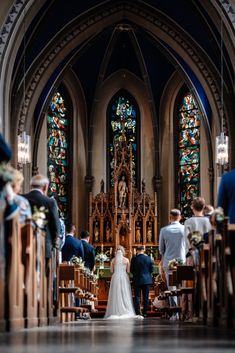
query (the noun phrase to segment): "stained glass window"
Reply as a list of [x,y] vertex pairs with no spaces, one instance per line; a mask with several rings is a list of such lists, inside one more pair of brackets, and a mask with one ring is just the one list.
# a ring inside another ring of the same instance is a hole
[[191,93],[186,94],[181,102],[178,117],[178,158],[179,168],[178,175],[179,193],[178,206],[182,212],[183,220],[189,217],[192,216],[190,206],[193,198],[199,196],[200,192],[200,126],[201,114]]
[[68,217],[68,189],[69,181],[68,158],[69,138],[68,140],[69,119],[68,112],[65,106],[63,98],[59,92],[56,92],[51,101],[49,106],[47,118],[48,150],[48,175],[50,183],[49,185],[48,196],[53,197],[56,199],[58,206],[60,217],[65,221]]
[[135,185],[137,181],[137,165],[138,161],[137,156],[137,137],[138,133],[137,110],[138,109],[135,103],[133,98],[124,91],[115,96],[111,103],[110,115],[109,117],[110,121],[109,130],[109,156],[108,156],[110,172],[110,185],[113,186],[114,184],[114,148],[115,142],[120,140],[123,132],[124,132],[127,143],[132,143],[132,150],[133,158],[132,162],[133,180],[133,184]]

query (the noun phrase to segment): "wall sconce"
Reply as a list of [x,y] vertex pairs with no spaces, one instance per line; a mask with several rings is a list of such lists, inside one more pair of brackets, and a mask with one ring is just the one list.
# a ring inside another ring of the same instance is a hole
[[26,164],[31,162],[31,137],[28,135],[27,135],[25,131],[20,135],[18,135],[18,163],[21,164]]
[[229,148],[228,141],[228,136],[226,136],[225,137],[224,132],[221,132],[220,136],[217,136],[216,139],[216,163],[219,165],[224,165],[228,163],[228,146]]
[[228,136],[224,135],[223,127],[224,113],[224,90],[223,65],[223,5],[221,0],[221,17],[220,38],[220,53],[221,73],[220,71],[221,77],[221,108],[220,112],[221,118],[221,131],[220,136],[216,136],[216,163],[221,166],[223,166],[228,163],[228,157],[229,149],[228,140],[229,142]]

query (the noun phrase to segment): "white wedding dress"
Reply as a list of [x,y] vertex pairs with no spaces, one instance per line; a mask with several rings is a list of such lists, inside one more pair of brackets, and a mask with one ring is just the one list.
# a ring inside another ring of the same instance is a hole
[[107,319],[121,319],[138,318],[142,318],[142,316],[136,315],[133,304],[132,297],[130,281],[126,270],[128,265],[123,261],[123,255],[121,250],[118,250],[115,257],[114,262],[114,272],[111,279],[110,287],[107,306],[106,311],[104,318]]

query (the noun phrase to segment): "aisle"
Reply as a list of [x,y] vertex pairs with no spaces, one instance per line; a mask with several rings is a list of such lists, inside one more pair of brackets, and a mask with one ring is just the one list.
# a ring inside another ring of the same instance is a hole
[[190,324],[165,321],[155,318],[141,320],[109,321],[100,320],[81,321],[55,326],[27,330],[15,333],[0,334],[0,353],[60,353],[64,352],[69,353],[81,352],[90,353],[138,353],[143,352],[148,353],[152,352],[167,353],[193,353],[197,352],[204,353],[223,353],[235,351],[235,336],[233,331],[206,327],[195,324]]

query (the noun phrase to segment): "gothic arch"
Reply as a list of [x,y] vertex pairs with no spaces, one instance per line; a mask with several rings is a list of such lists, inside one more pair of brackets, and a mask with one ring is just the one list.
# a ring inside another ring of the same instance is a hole
[[[87,148],[86,147],[85,132],[87,127],[86,118],[83,118],[87,116],[85,101],[82,89],[79,82],[73,72],[69,70],[63,78],[63,80],[57,83],[56,88],[54,87],[50,92],[50,94],[43,104],[38,125],[35,134],[33,166],[33,170],[43,172],[45,175],[48,171],[43,169],[46,156],[44,158],[40,155],[39,142],[40,140],[40,146],[46,145],[47,141],[45,135],[46,126],[45,122],[48,109],[49,103],[53,94],[60,85],[64,86],[68,96],[71,101],[71,113],[73,130],[72,130],[73,150],[71,164],[72,165],[71,172],[71,177],[73,194],[71,198],[71,218],[74,223],[85,229],[86,225],[85,221],[86,217],[85,216],[87,209],[86,205],[87,199],[85,189],[80,186],[83,185],[86,172],[86,166],[87,162],[86,153]],[[41,165],[41,159],[43,162]]]
[[[159,216],[161,224],[167,224],[170,210],[178,205],[175,204],[175,196],[177,191],[175,186],[175,157],[176,153],[175,148],[175,129],[176,121],[173,120],[176,115],[176,108],[177,100],[182,89],[185,84],[185,82],[179,74],[175,72],[170,79],[164,91],[161,99],[160,114],[161,147],[160,156],[160,164],[162,180],[162,187],[159,200],[159,209],[160,211]],[[201,192],[207,202],[213,204],[214,190],[214,180],[212,171],[214,163],[212,151],[212,143],[210,131],[208,131],[207,119],[205,118],[203,109],[201,109],[201,104],[192,88],[190,88],[197,102],[202,114],[201,141],[203,147],[200,153],[204,155],[201,159]],[[168,163],[164,163],[167,153]]]
[[[152,177],[154,174],[155,159],[154,142],[152,115],[148,102],[148,97],[145,86],[142,80],[141,80],[127,70],[119,70],[105,80],[97,92],[96,99],[96,110],[93,119],[93,126],[96,130],[96,135],[95,133],[91,147],[90,145],[92,158],[91,169],[91,173],[96,176],[93,190],[94,194],[99,193],[100,181],[106,173],[106,167],[107,163],[106,158],[106,148],[107,144],[105,130],[106,132],[106,111],[109,103],[112,98],[121,88],[131,93],[131,94],[135,99],[139,107],[141,119],[140,118],[141,130],[141,146],[146,150],[148,155],[144,156],[141,156],[141,169],[140,173],[141,177],[146,179],[146,188],[148,193],[152,193]],[[151,171],[147,176],[146,170]]]

